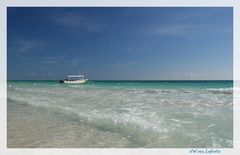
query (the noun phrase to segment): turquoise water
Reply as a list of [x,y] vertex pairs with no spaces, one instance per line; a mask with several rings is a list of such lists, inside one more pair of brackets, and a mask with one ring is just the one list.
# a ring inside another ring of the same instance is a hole
[[[233,86],[233,81],[88,81],[87,83],[81,86],[82,87],[86,87],[90,88],[91,87],[120,88],[142,88],[171,89],[193,89],[200,90],[210,88],[232,88]],[[10,81],[7,83],[12,84],[19,85],[32,86],[35,82],[35,84],[39,84],[41,86],[49,86],[58,85],[60,81],[26,81],[22,80],[24,81]],[[62,87],[65,87],[68,86],[63,84]]]
[[61,84],[57,81],[8,81],[8,146],[13,147],[119,147],[130,148],[135,147],[179,148],[198,147],[233,147],[233,96],[232,91],[233,81],[88,81],[88,83],[81,85],[75,85]]

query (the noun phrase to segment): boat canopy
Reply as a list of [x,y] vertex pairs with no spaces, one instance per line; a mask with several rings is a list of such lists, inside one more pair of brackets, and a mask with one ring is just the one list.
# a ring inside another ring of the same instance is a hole
[[67,77],[71,78],[75,78],[79,77],[80,78],[84,78],[84,75],[70,75]]
[[79,79],[80,80],[84,80],[84,75],[70,75],[66,78],[69,80]]

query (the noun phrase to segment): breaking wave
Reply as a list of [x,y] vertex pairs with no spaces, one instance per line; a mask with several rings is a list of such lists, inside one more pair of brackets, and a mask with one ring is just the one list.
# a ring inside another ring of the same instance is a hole
[[233,88],[210,88],[206,90],[210,92],[212,93],[219,94],[232,94],[233,92]]

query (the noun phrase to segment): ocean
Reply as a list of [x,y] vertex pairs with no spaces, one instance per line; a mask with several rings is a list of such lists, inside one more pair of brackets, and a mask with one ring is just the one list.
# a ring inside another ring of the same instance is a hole
[[7,145],[11,148],[191,148],[195,147],[202,148],[233,148],[233,81],[88,81],[88,83],[80,85],[75,85],[61,84],[57,81],[7,81]]

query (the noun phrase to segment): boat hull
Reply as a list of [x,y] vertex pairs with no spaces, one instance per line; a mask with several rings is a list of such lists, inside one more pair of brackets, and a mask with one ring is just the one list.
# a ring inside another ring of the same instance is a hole
[[66,80],[62,81],[60,81],[60,83],[73,84],[82,84],[86,82],[88,80],[74,80],[72,81]]

